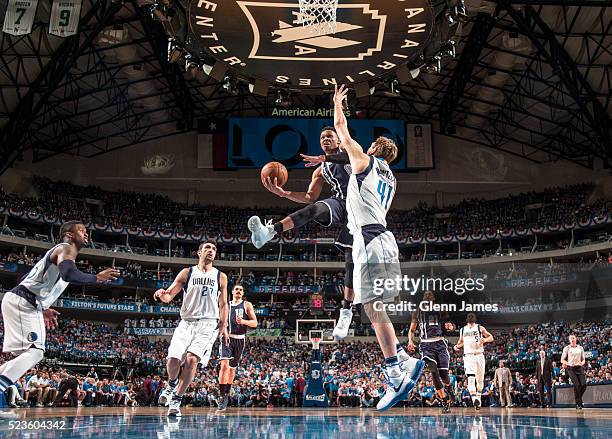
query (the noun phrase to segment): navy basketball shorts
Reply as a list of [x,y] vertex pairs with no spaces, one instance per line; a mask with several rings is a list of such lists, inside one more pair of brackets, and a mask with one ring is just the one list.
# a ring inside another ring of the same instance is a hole
[[421,359],[428,361],[434,362],[439,370],[449,369],[450,357],[448,349],[448,345],[446,340],[437,340],[439,341],[427,342],[421,341],[420,345]]
[[230,336],[228,344],[220,343],[220,360],[230,360],[230,367],[234,368],[237,367],[242,356],[245,346],[245,338],[233,338]]
[[316,222],[325,227],[330,227],[328,226],[334,225],[345,226],[347,218],[346,205],[345,200],[335,197],[331,197],[326,199],[317,201],[316,203],[321,203],[325,205],[329,210],[329,222],[325,223],[316,220]]

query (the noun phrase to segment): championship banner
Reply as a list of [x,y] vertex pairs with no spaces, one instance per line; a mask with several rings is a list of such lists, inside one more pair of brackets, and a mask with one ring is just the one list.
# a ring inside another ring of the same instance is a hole
[[49,29],[49,33],[61,37],[65,37],[77,34],[78,29],[82,0],[54,0],[50,16]]
[[33,23],[36,13],[38,4],[38,0],[9,0],[5,16],[3,27],[3,32],[9,34],[17,36],[31,33]]

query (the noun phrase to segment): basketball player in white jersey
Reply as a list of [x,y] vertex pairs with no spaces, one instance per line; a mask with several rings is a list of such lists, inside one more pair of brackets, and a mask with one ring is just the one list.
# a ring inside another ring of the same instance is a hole
[[402,276],[399,267],[399,252],[396,241],[392,233],[386,229],[386,216],[394,195],[397,183],[389,165],[397,156],[397,146],[389,139],[380,137],[372,143],[366,154],[358,143],[351,138],[346,118],[343,111],[343,103],[348,91],[343,84],[339,89],[335,86],[334,103],[334,123],[342,148],[348,153],[351,169],[351,174],[348,185],[346,201],[348,228],[353,237],[352,258],[354,263],[353,274],[354,304],[363,304],[363,309],[371,322],[385,358],[384,372],[389,382],[386,393],[377,405],[378,410],[387,410],[407,397],[415,386],[423,370],[424,362],[408,356],[399,343],[392,323],[389,319],[383,304],[397,297],[400,291],[394,288],[378,295],[374,282],[390,279],[395,280]]
[[[169,288],[156,290],[154,298],[168,304],[179,292],[184,291],[182,307],[180,312],[181,320],[173,335],[168,351],[167,366],[169,383],[160,396],[159,401],[160,405],[169,405],[168,416],[181,417],[180,407],[183,395],[193,379],[199,362],[206,367],[210,358],[213,345],[220,331],[223,342],[227,343],[228,338],[227,327],[228,314],[227,291],[227,276],[212,265],[216,255],[216,244],[210,240],[200,244],[198,252],[199,259],[198,265],[181,270]],[[179,379],[182,365],[182,373]]]
[[229,344],[220,343],[220,370],[219,375],[220,397],[217,410],[222,411],[227,408],[228,400],[228,396],[235,377],[236,371],[244,351],[247,331],[247,328],[256,328],[258,323],[252,303],[243,299],[244,295],[244,286],[237,284],[232,288],[232,299],[229,309]]
[[480,411],[481,403],[481,395],[484,385],[485,365],[484,348],[484,344],[493,342],[493,336],[487,331],[485,327],[476,323],[476,317],[474,313],[467,314],[467,324],[460,331],[460,337],[454,349],[457,353],[463,346],[464,352],[464,365],[465,373],[468,379],[468,387],[475,409]]
[[52,247],[19,284],[4,295],[1,306],[4,326],[3,352],[8,352],[18,356],[0,366],[0,392],[4,392],[8,387],[12,385],[28,370],[42,360],[45,348],[46,330],[56,328],[58,312],[50,308],[70,283],[79,284],[93,284],[116,280],[120,272],[113,268],[106,269],[95,275],[81,272],[76,268],[75,260],[81,248],[88,243],[87,228],[79,221],[70,221],[63,224],[60,229],[61,243]]

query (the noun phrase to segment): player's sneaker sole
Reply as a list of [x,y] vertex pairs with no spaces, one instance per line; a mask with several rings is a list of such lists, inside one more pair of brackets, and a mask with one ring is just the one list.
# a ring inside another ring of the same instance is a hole
[[[353,318],[353,314],[350,310],[350,318],[347,312],[343,317],[343,309],[339,318],[338,322],[334,328],[332,335],[333,335],[335,341],[337,342],[347,337],[349,328]],[[340,322],[346,323],[340,326]]]
[[401,401],[407,398],[416,385],[416,383],[405,373],[403,382],[396,388],[394,388],[395,394],[392,398],[385,402],[385,395],[377,405],[377,410],[381,411],[385,411],[391,408]]
[[271,238],[264,236],[266,229],[258,216],[253,216],[249,218],[247,225],[251,235],[251,241],[256,248],[259,249],[265,245]]

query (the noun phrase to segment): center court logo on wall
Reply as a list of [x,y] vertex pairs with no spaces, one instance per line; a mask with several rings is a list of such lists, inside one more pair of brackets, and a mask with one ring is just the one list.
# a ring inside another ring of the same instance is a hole
[[382,75],[411,60],[421,53],[430,36],[433,25],[433,14],[428,0],[340,0],[338,5],[336,32],[318,35],[303,25],[298,0],[236,1],[192,0],[190,4],[189,22],[194,44],[246,76],[265,80],[272,83],[308,87],[323,87],[338,83],[362,82]]

